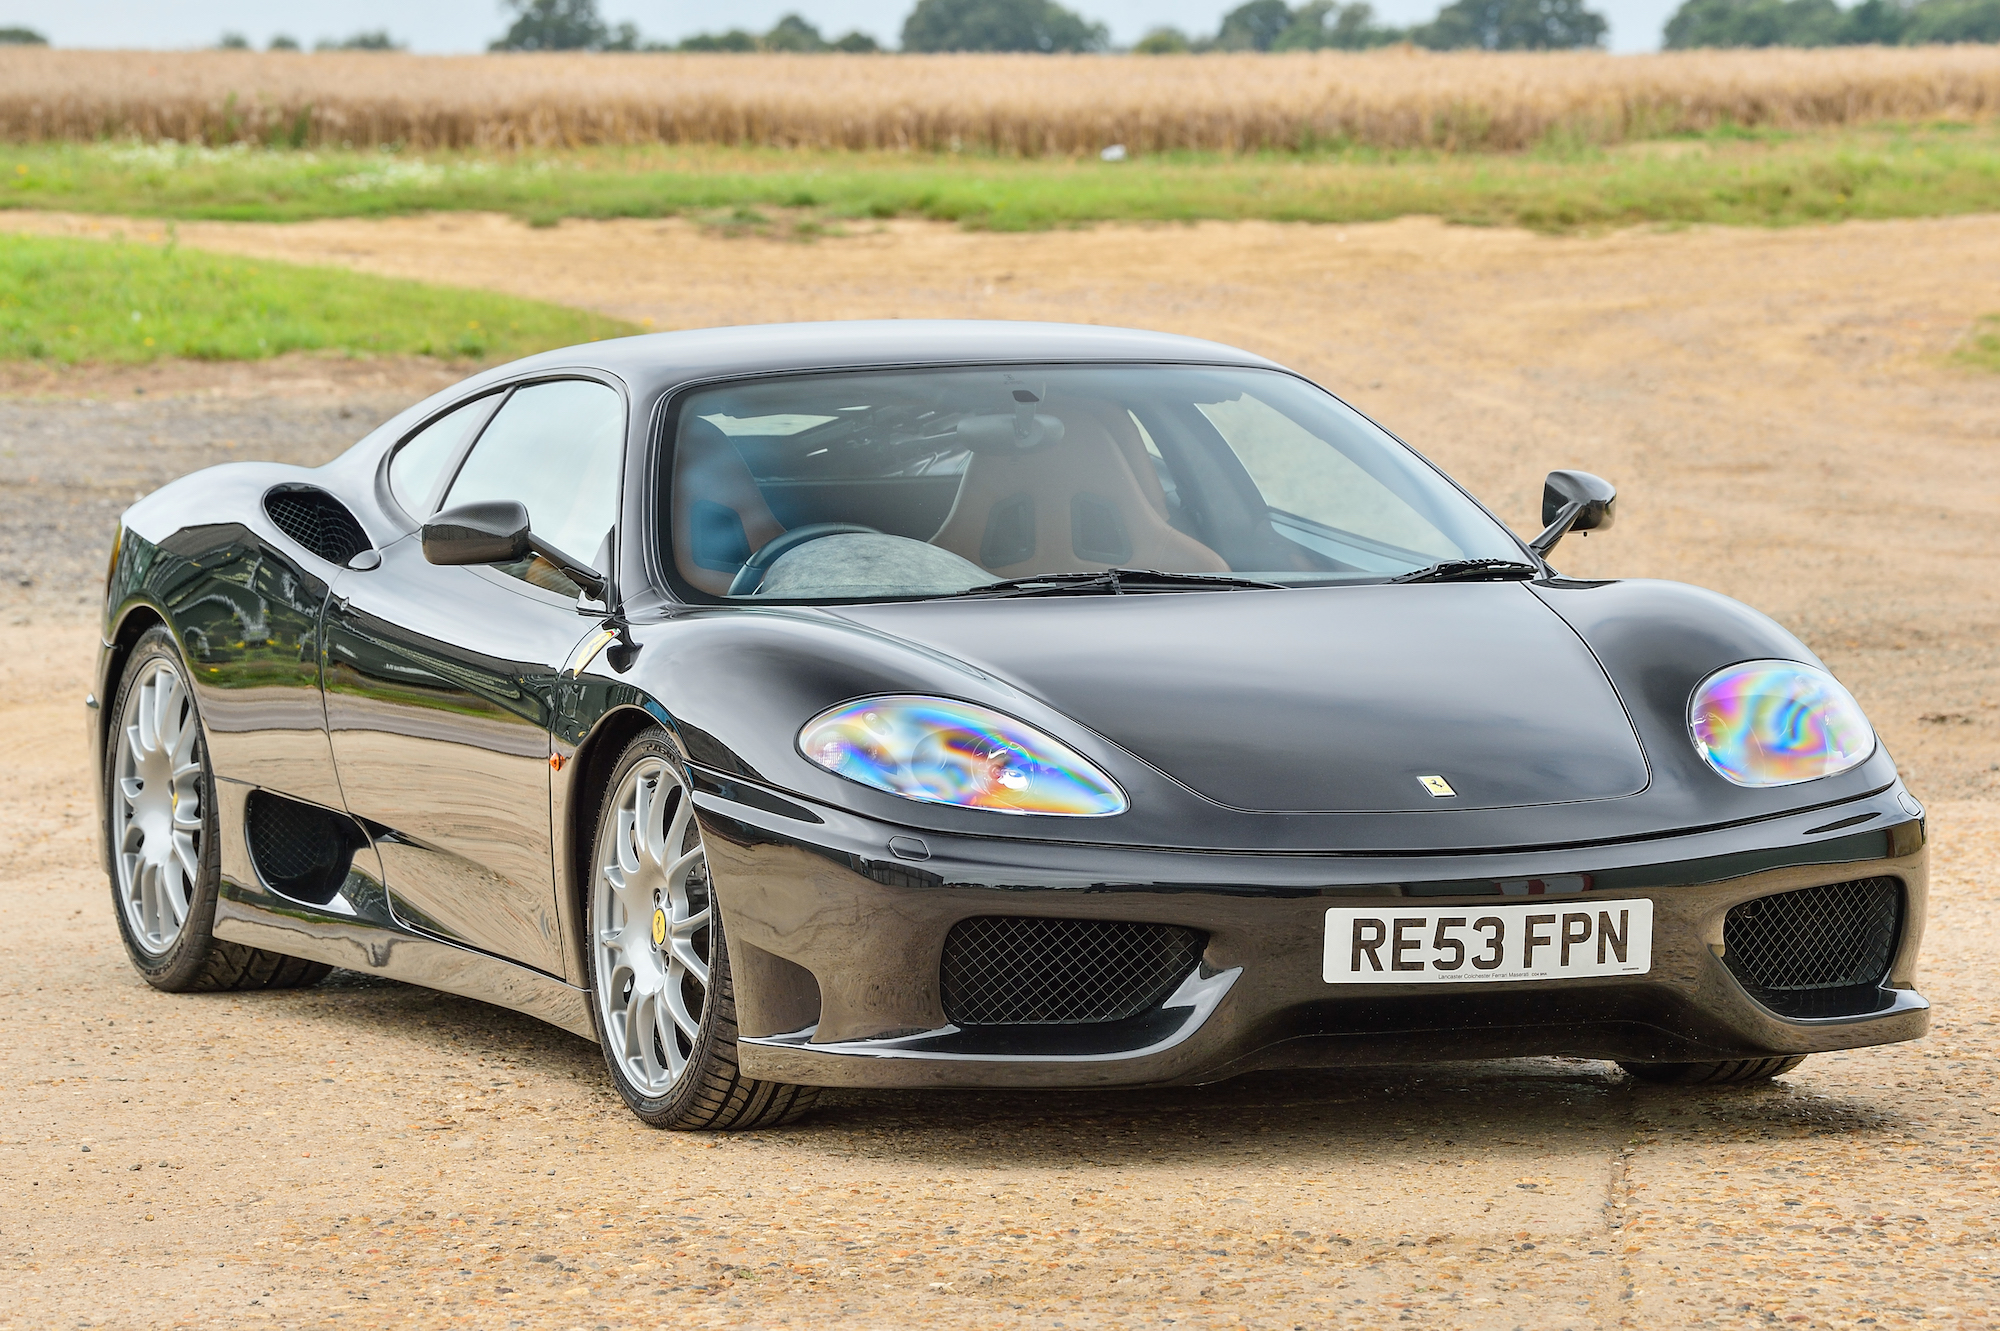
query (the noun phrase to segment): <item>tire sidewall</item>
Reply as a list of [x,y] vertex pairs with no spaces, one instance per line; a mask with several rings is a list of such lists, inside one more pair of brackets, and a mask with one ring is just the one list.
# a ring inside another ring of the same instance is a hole
[[651,758],[663,761],[674,771],[691,797],[684,760],[663,731],[653,727],[628,742],[603,789],[593,830],[584,893],[585,936],[590,990],[588,1004],[600,1048],[618,1094],[638,1117],[654,1126],[673,1126],[684,1121],[701,1091],[704,1071],[714,1065],[724,996],[728,991],[728,963],[721,909],[714,892],[711,869],[710,978],[703,1000],[700,1028],[682,1075],[663,1096],[649,1096],[631,1084],[614,1054],[599,997],[605,978],[600,974],[601,954],[596,942],[598,927],[598,880],[609,820],[613,817],[619,791],[634,768]]
[[[133,968],[152,986],[169,991],[185,990],[198,980],[211,948],[214,917],[219,890],[219,826],[215,802],[215,783],[199,705],[186,664],[170,631],[157,625],[140,637],[127,659],[112,705],[102,774],[105,816],[104,834],[111,851],[109,885],[119,934]],[[161,659],[181,678],[199,736],[200,780],[203,825],[200,870],[180,933],[164,952],[154,954],[139,943],[130,926],[118,875],[119,848],[117,830],[119,807],[117,780],[120,753],[124,745],[123,726],[129,695],[147,665]]]

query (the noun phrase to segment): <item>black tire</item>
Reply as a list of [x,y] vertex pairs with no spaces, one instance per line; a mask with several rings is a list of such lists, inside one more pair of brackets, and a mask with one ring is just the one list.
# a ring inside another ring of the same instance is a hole
[[680,798],[686,798],[685,774],[678,754],[663,732],[655,727],[635,737],[624,749],[604,789],[586,868],[585,903],[593,1022],[614,1087],[635,1115],[655,1128],[684,1131],[741,1131],[776,1127],[799,1120],[815,1106],[820,1089],[765,1081],[744,1076],[739,1065],[733,983],[719,906],[709,894],[710,921],[707,927],[709,979],[703,995],[697,1030],[679,1077],[662,1094],[651,1094],[634,1082],[616,1056],[602,995],[606,952],[597,943],[602,925],[599,883],[609,827],[621,793],[635,768],[661,763],[681,783]]
[[1745,1083],[1768,1080],[1794,1070],[1806,1060],[1806,1054],[1759,1059],[1682,1063],[1653,1063],[1621,1062],[1619,1066],[1636,1079],[1653,1084],[1689,1086]]
[[197,731],[193,753],[199,764],[200,843],[198,866],[179,933],[158,952],[143,944],[129,917],[121,889],[118,774],[124,722],[132,689],[157,664],[176,672],[184,689],[189,676],[170,632],[157,625],[140,637],[128,658],[110,711],[104,770],[106,831],[112,850],[110,885],[114,914],[130,963],[146,982],[157,989],[176,993],[308,987],[325,977],[334,967],[213,938],[212,932],[219,884],[219,837],[213,779],[191,690],[185,703]]

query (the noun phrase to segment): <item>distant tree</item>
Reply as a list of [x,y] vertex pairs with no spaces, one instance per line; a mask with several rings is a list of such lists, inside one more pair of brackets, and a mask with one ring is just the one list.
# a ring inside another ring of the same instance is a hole
[[741,29],[733,29],[721,34],[697,34],[679,42],[677,50],[691,52],[725,52],[744,53],[758,51],[759,39],[753,34]]
[[16,26],[0,28],[0,46],[10,45],[17,46],[45,46],[49,44],[45,36],[30,28]]
[[402,44],[394,40],[386,29],[357,32],[344,39],[323,38],[315,43],[315,50],[322,51],[344,50],[349,51],[399,51],[404,49]]
[[1716,47],[1826,46],[1841,42],[1844,17],[1834,0],[1687,0],[1665,25],[1662,44],[1669,49]]
[[874,37],[856,30],[851,31],[834,41],[831,45],[834,50],[845,53],[875,53],[881,50],[880,44]]
[[797,13],[783,15],[764,36],[762,46],[767,51],[808,53],[826,51],[829,45],[818,29]]
[[[1900,42],[1913,23],[1911,7],[1902,0],[1863,0],[1843,16],[1843,43],[1890,45]],[[1995,4],[1995,11],[2000,13],[2000,4]]]
[[247,50],[252,49],[250,43],[244,35],[234,32],[224,32],[217,42],[217,49],[226,50]]
[[1169,26],[1159,26],[1150,30],[1135,43],[1132,49],[1136,54],[1176,54],[1188,52],[1193,48],[1189,37],[1179,29]]
[[2000,0],[1921,0],[1911,11],[1909,24],[1901,39],[1909,43],[2000,43]]
[[491,51],[549,51],[602,49],[613,34],[598,14],[596,0],[502,0],[502,9],[516,14],[515,20],[504,35],[488,47]]
[[1406,34],[1401,30],[1377,24],[1372,5],[1359,1],[1343,5],[1334,0],[1312,0],[1292,13],[1290,23],[1271,45],[1273,51],[1334,49],[1361,50],[1374,48],[1405,40]]
[[1228,51],[1268,51],[1292,24],[1294,15],[1284,0],[1250,0],[1225,14],[1212,44],[1213,49]]
[[903,50],[918,52],[972,51],[1067,52],[1100,51],[1108,48],[1109,34],[1102,24],[1092,23],[1051,0],[919,0],[901,30]]
[[302,48],[296,39],[284,34],[279,34],[272,37],[267,44],[267,50],[274,51],[298,51]]
[[[1415,44],[1433,49],[1534,50],[1590,48],[1600,46],[1609,27],[1605,17],[1584,7],[1583,0],[1453,0],[1429,23],[1411,29],[1408,36]],[[1796,3],[1809,3],[1813,0],[1792,0]]]

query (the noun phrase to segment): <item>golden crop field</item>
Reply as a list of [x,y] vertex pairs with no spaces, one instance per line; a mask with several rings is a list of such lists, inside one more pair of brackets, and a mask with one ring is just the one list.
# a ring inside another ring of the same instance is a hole
[[1120,142],[1133,152],[1294,150],[1341,144],[1508,151],[1560,136],[1601,143],[1730,125],[1795,129],[1895,120],[1982,119],[2000,113],[2000,47],[1956,47],[1684,52],[1622,57],[1595,53],[1431,53],[1402,48],[1366,53],[1189,56],[584,54],[435,57],[373,53],[121,52],[0,48],[0,139],[19,141],[136,139],[308,146],[397,144],[412,148],[544,148],[662,143],[1075,155]]

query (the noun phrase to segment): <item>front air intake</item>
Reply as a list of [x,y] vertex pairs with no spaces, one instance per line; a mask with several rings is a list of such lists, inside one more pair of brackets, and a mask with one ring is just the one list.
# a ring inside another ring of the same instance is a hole
[[1874,877],[1779,893],[1743,902],[1729,909],[1724,926],[1724,962],[1749,992],[1766,1006],[1784,1015],[1799,1017],[1847,1015],[1876,1010],[1886,1004],[1881,992],[1901,929],[1903,890],[1898,878]]
[[358,553],[371,548],[371,543],[353,514],[332,495],[321,489],[300,486],[275,489],[267,493],[264,499],[265,511],[275,525],[286,535],[319,557],[343,567]]
[[1174,926],[1094,920],[978,917],[956,923],[947,936],[941,968],[941,994],[946,1017],[959,1026],[1102,1023],[1127,1019],[1158,1007],[1195,968],[1208,941],[1202,932]]

